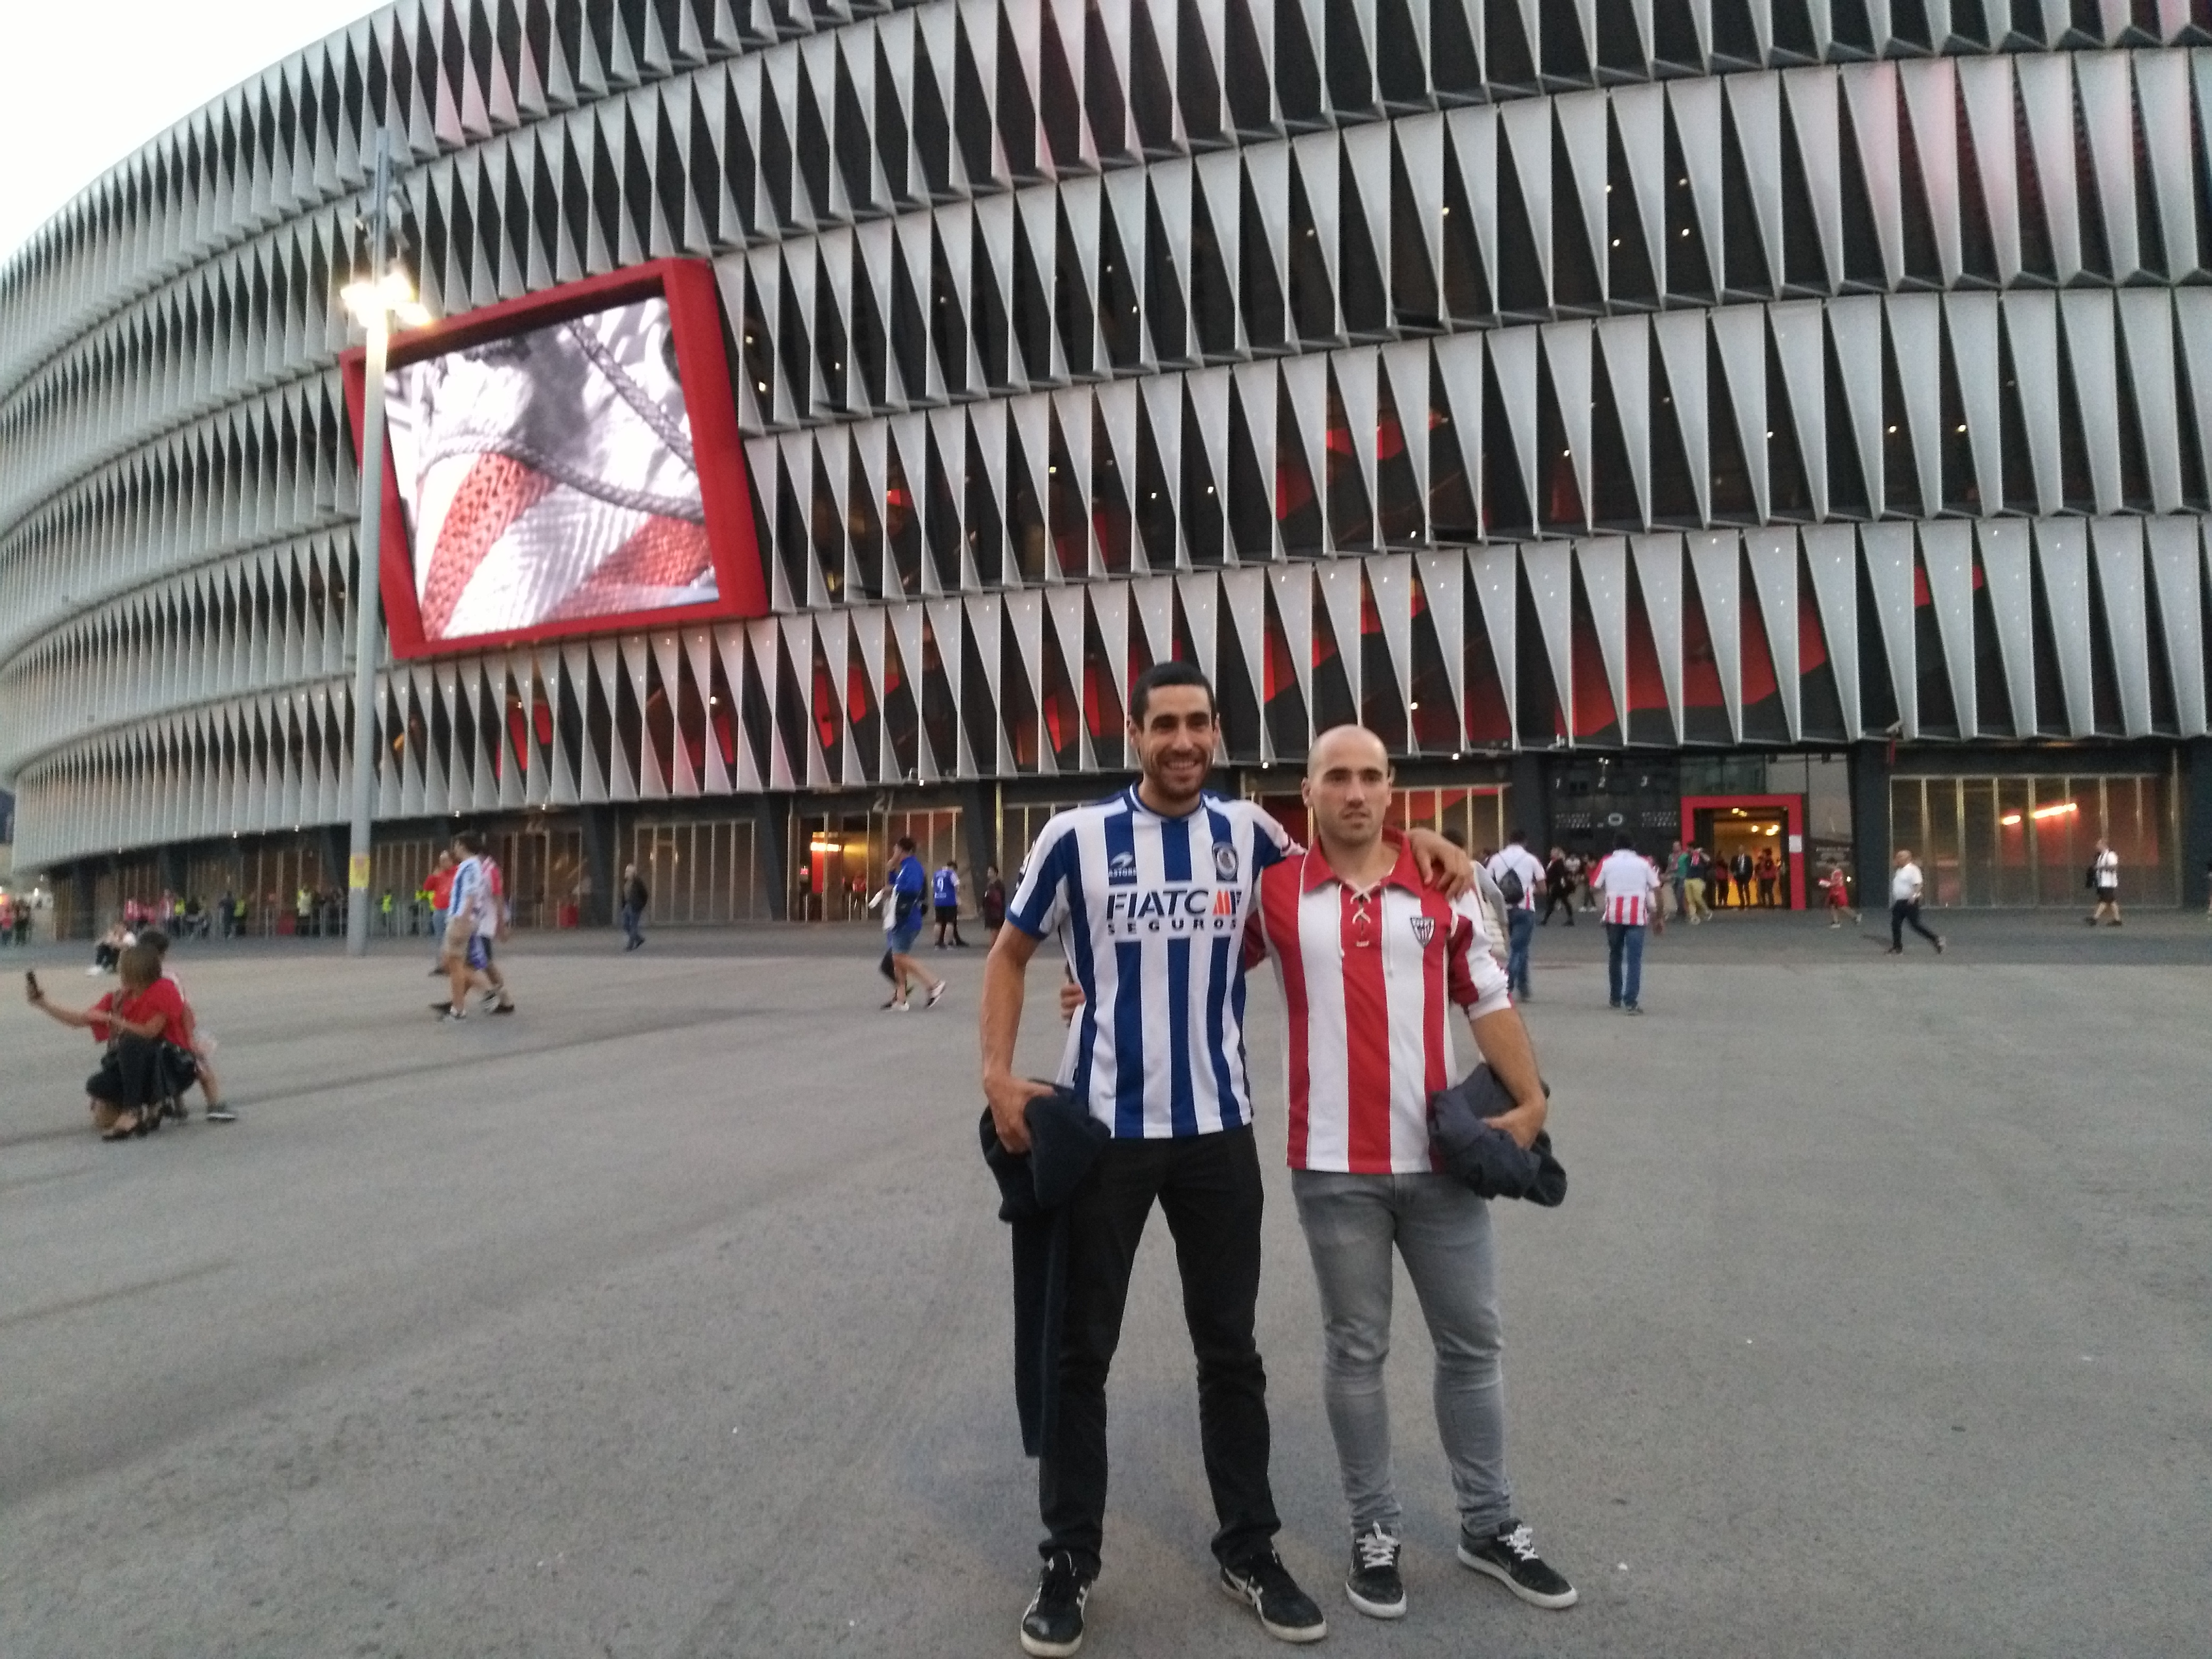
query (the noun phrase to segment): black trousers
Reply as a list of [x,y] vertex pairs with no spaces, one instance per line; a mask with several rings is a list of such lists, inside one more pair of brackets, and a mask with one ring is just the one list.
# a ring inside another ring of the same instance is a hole
[[1039,1464],[1040,1510],[1047,1532],[1041,1555],[1066,1549],[1086,1574],[1098,1571],[1108,1481],[1106,1379],[1118,1343],[1133,1257],[1155,1200],[1164,1212],[1176,1252],[1186,1321],[1196,1359],[1203,1462],[1219,1525],[1212,1547],[1222,1563],[1237,1563],[1265,1548],[1280,1527],[1268,1480],[1270,1443],[1263,1365],[1254,1340],[1263,1194],[1254,1132],[1249,1127],[1173,1139],[1118,1139],[1109,1143],[1070,1203],[1070,1256],[1056,1420]]
[[1923,925],[1920,919],[1921,902],[1915,900],[1894,900],[1891,907],[1891,920],[1893,949],[1902,951],[1903,929],[1908,926],[1915,932],[1932,944],[1936,941],[1936,936]]
[[1547,885],[1546,907],[1541,920],[1542,925],[1548,925],[1554,910],[1565,910],[1569,926],[1574,925],[1574,910],[1571,890]]

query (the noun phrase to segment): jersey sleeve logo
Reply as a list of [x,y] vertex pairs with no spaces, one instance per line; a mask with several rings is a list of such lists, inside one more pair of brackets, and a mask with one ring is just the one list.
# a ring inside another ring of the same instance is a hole
[[1412,932],[1418,944],[1425,949],[1428,946],[1433,936],[1435,927],[1434,919],[1425,915],[1419,915],[1409,919]]
[[1236,848],[1231,842],[1216,842],[1212,849],[1217,880],[1226,883],[1233,883],[1238,880],[1239,860]]

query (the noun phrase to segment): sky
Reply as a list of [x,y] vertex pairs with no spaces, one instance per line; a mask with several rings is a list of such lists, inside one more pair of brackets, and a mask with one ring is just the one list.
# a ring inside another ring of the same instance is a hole
[[0,262],[95,177],[186,114],[285,56],[377,9],[377,0],[0,0],[0,29],[11,72],[7,95],[0,100]]

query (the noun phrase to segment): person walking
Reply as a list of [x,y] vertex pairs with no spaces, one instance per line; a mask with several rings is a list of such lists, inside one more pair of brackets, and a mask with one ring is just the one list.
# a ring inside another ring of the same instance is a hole
[[1510,990],[1523,1000],[1533,1000],[1529,971],[1529,947],[1535,922],[1535,894],[1546,885],[1545,867],[1527,850],[1525,831],[1516,828],[1511,834],[1507,846],[1488,860],[1487,868],[1508,905],[1508,978]]
[[1544,866],[1546,901],[1540,925],[1548,925],[1555,910],[1565,909],[1567,927],[1574,926],[1575,914],[1571,900],[1577,884],[1568,871],[1565,856],[1562,849],[1553,847]]
[[1887,954],[1900,957],[1903,953],[1903,931],[1906,926],[1930,942],[1939,955],[1947,949],[1944,937],[1929,931],[1919,920],[1924,878],[1909,848],[1899,848],[1893,857],[1890,911],[1893,943]]
[[955,861],[949,860],[933,875],[932,898],[934,921],[937,929],[936,949],[947,949],[947,933],[949,929],[951,945],[959,948],[968,948],[968,943],[960,934],[958,922],[960,883]]
[[633,862],[624,866],[620,893],[620,921],[625,934],[625,952],[633,951],[643,946],[642,921],[650,899],[650,891]]
[[1686,874],[1685,881],[1685,912],[1691,925],[1698,925],[1710,919],[1711,913],[1706,899],[1707,880],[1711,869],[1710,861],[1703,848],[1693,844],[1687,850],[1686,856]]
[[1395,1485],[1383,1366],[1390,1346],[1395,1249],[1416,1291],[1435,1353],[1434,1406],[1460,1520],[1456,1558],[1537,1607],[1565,1608],[1577,1601],[1575,1588],[1538,1555],[1508,1480],[1496,1259],[1486,1200],[1431,1162],[1427,1100],[1449,1081],[1452,1005],[1468,1018],[1478,1048],[1515,1103],[1491,1122],[1526,1148],[1543,1127],[1548,1108],[1532,1046],[1475,916],[1425,887],[1407,845],[1386,828],[1394,781],[1382,740],[1361,726],[1344,725],[1315,740],[1301,791],[1316,833],[1314,847],[1263,872],[1244,949],[1247,963],[1273,959],[1288,1024],[1288,1154],[1294,1200],[1313,1266],[1324,1328],[1323,1395],[1352,1525],[1346,1599],[1370,1618],[1400,1619],[1408,1608],[1401,1566],[1402,1510]]
[[453,892],[458,865],[451,848],[441,850],[434,866],[422,884],[430,901],[433,939],[436,940],[431,976],[441,976],[447,974],[445,952],[445,936],[450,913]]
[[910,1009],[910,987],[917,981],[930,988],[924,1006],[932,1008],[947,994],[948,983],[925,971],[913,955],[922,927],[927,881],[911,836],[900,836],[895,843],[895,856],[887,882],[884,902],[892,908],[886,942],[891,954],[895,979],[894,1012],[906,1012]]
[[996,865],[986,866],[979,908],[989,939],[994,942],[1006,918],[1007,898],[1006,887]]
[[1748,851],[1739,851],[1731,860],[1731,872],[1737,908],[1751,908],[1755,904],[1756,896],[1753,883],[1755,877],[1755,864]]
[[[1046,1425],[1039,1468],[1042,1571],[1018,1629],[1022,1649],[1034,1656],[1073,1656],[1083,1644],[1085,1604],[1100,1571],[1108,1470],[1105,1393],[1138,1244],[1156,1202],[1171,1233],[1196,1364],[1203,1462],[1218,1526],[1212,1541],[1222,1589],[1253,1608],[1269,1634],[1294,1643],[1320,1639],[1327,1622],[1276,1554],[1265,1370],[1255,1339],[1263,1195],[1243,1042],[1243,938],[1257,878],[1291,850],[1286,832],[1255,803],[1205,793],[1220,732],[1212,686],[1194,665],[1170,659],[1141,674],[1130,691],[1126,732],[1141,780],[1109,799],[1055,814],[1039,836],[986,966],[979,1041],[992,1131],[1008,1153],[1028,1152],[1027,1105],[1054,1089],[1012,1072],[1027,966],[1044,939],[1056,936],[1082,994],[1057,1079],[1110,1133],[1088,1172],[1062,1207],[1067,1266],[1055,1413]],[[1456,893],[1471,872],[1466,857],[1431,834],[1409,836],[1429,878]]]
[[1850,911],[1849,878],[1841,866],[1833,866],[1822,883],[1831,928],[1839,928],[1843,924],[1843,919]]
[[2095,852],[2088,875],[2097,899],[2094,910],[2085,921],[2093,927],[2100,920],[2113,927],[2124,926],[2118,910],[2119,860],[2106,839],[2100,838],[2095,843]]
[[1689,856],[1683,842],[1678,840],[1672,843],[1668,856],[1666,872],[1673,890],[1675,916],[1680,917],[1687,915],[1686,885],[1689,869]]
[[1777,902],[1777,885],[1779,877],[1779,866],[1772,849],[1762,849],[1757,862],[1756,872],[1761,908],[1773,908]]
[[1662,884],[1657,869],[1632,847],[1632,838],[1625,832],[1615,834],[1614,848],[1598,869],[1592,884],[1602,901],[1607,939],[1609,1006],[1632,1015],[1640,1014],[1640,979],[1647,927],[1659,925],[1656,902]]

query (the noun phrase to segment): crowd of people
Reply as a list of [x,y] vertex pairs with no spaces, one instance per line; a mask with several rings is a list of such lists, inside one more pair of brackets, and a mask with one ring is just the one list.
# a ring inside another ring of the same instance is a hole
[[46,907],[33,894],[12,894],[0,890],[0,947],[10,946],[27,947],[32,942],[36,911]]

